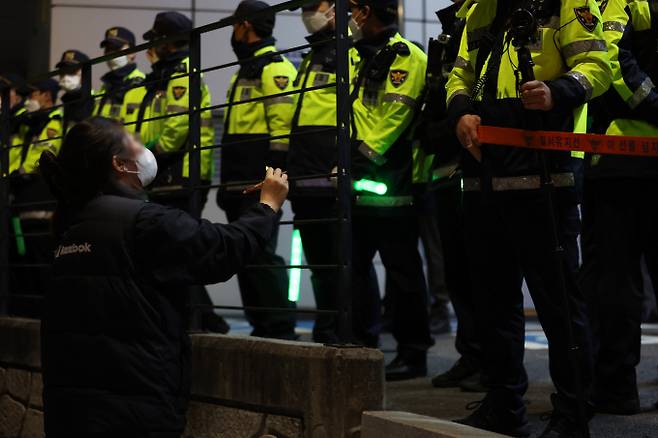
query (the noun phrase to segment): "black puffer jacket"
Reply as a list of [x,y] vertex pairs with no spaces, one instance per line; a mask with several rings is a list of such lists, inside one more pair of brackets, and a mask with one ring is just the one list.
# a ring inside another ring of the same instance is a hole
[[269,241],[277,220],[276,215],[268,206],[257,204],[232,225],[219,225],[195,219],[182,211],[121,195],[99,195],[74,214],[55,254],[53,286],[47,294],[42,325],[42,354],[44,377],[45,427],[48,437],[129,436],[178,436],[183,432],[190,385],[189,361],[190,345],[185,322],[186,308],[185,285],[214,283],[227,280]]

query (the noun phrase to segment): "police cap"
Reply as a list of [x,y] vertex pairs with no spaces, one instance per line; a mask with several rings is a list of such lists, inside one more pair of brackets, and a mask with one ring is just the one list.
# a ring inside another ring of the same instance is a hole
[[159,12],[156,16],[152,29],[143,34],[143,38],[148,41],[163,37],[167,37],[181,33],[191,31],[193,27],[192,21],[186,16],[178,12],[173,11]]
[[135,35],[131,31],[126,28],[117,26],[108,29],[105,33],[105,39],[100,43],[100,47],[103,48],[107,47],[115,49],[119,49],[126,45],[131,47],[135,46]]

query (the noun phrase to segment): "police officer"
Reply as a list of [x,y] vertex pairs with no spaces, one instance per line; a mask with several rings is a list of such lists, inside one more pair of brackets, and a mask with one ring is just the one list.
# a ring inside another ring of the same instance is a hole
[[[27,136],[27,132],[29,128],[27,121],[28,108],[26,106],[26,101],[30,91],[23,78],[19,75],[12,73],[8,73],[0,76],[0,92],[8,88],[9,90],[11,136],[10,143],[13,147],[9,151],[9,168],[10,172],[17,169],[20,165],[20,161],[22,145],[28,141]],[[31,110],[35,107],[29,101]]]
[[[20,264],[48,264],[52,262],[54,242],[50,232],[54,207],[50,193],[38,169],[38,160],[42,152],[47,151],[57,154],[59,150],[63,133],[62,108],[53,108],[59,89],[58,82],[52,78],[32,85],[26,106],[30,111],[25,114],[26,131],[21,142],[17,139],[12,150],[18,153],[11,162],[10,189],[13,203],[16,207],[11,210],[13,235],[12,260]],[[51,279],[50,271],[42,266],[31,268],[15,268],[10,277],[13,289],[25,293],[42,293]],[[34,306],[24,305],[18,300],[13,310],[26,316],[40,316],[34,313]]]
[[[144,87],[135,88],[126,93],[124,101],[124,120],[148,148],[153,151],[158,161],[160,172],[151,187],[150,198],[154,201],[186,211],[195,217],[200,217],[208,195],[208,189],[201,189],[201,202],[193,203],[189,187],[189,155],[188,151],[189,123],[188,114],[174,115],[187,112],[190,104],[189,96],[190,78],[185,74],[189,72],[189,47],[185,40],[157,44],[149,49],[147,55],[151,61],[152,71],[144,80]],[[171,11],[158,13],[155,18],[153,27],[142,36],[147,41],[191,31],[192,21],[183,14]],[[225,321],[208,307],[199,311],[201,329],[225,334],[229,328]],[[201,116],[201,147],[214,145],[214,133],[210,111],[202,111]],[[201,150],[201,161],[200,176],[202,185],[208,185],[212,179],[213,165],[213,150]],[[195,285],[189,294],[192,305],[211,306],[212,302],[205,287]],[[212,102],[207,85],[202,82],[201,91],[201,108],[208,108]],[[173,116],[155,120],[150,119],[168,115]]]
[[89,61],[89,57],[85,54],[77,50],[68,50],[63,53],[60,62],[56,63],[56,68],[60,69],[59,84],[64,93],[61,97],[61,100],[64,105],[63,120],[63,132],[65,133],[75,124],[91,116],[93,112],[94,102],[91,96],[84,96],[82,86],[82,64]]
[[381,1],[369,0],[350,0],[351,17],[350,26],[355,45],[361,57],[353,87],[352,173],[355,180],[367,180],[386,185],[386,193],[357,192],[353,213],[353,268],[354,330],[358,340],[366,345],[376,347],[378,343],[381,311],[379,295],[372,292],[367,283],[370,264],[377,251],[381,256],[391,288],[394,313],[393,334],[398,343],[398,355],[386,368],[386,379],[397,380],[427,375],[426,352],[432,343],[428,319],[427,293],[418,246],[418,222],[414,211],[412,191],[412,177],[413,159],[410,131],[425,83],[426,56],[418,47],[401,37],[396,26],[398,2],[394,0]]
[[445,84],[457,58],[466,16],[474,1],[457,1],[436,13],[442,24],[442,33],[437,40],[430,42],[428,66],[427,95],[421,125],[418,129],[423,149],[435,152],[435,159],[432,177],[443,256],[445,281],[457,320],[455,347],[460,356],[450,369],[435,376],[432,380],[432,385],[439,388],[458,387],[467,391],[483,391],[481,371],[481,347],[475,325],[474,300],[466,260],[461,185],[461,172],[458,168],[461,147],[453,133],[454,128],[447,116]]
[[[115,119],[120,119],[125,94],[128,89],[141,83],[145,75],[137,67],[135,60],[136,54],[118,56],[106,62],[111,71],[101,77],[102,85],[99,91],[100,96],[96,99],[94,114]],[[111,27],[105,33],[105,37],[100,45],[106,55],[130,48],[135,46],[135,36],[131,31],[123,27]]]
[[[266,14],[256,18],[250,16],[270,7],[267,3],[255,0],[244,0],[238,6],[235,13],[239,21],[234,25],[231,44],[240,64],[239,71],[233,75],[227,94],[228,104],[235,104],[227,108],[225,114],[221,168],[221,182],[228,185],[218,191],[217,200],[230,222],[258,201],[255,194],[243,195],[247,182],[259,179],[265,166],[285,168],[289,143],[288,137],[295,107],[293,96],[279,94],[292,91],[296,72],[295,67],[282,55],[267,55],[276,51],[275,40],[272,36],[275,23],[275,14]],[[278,233],[274,232],[268,246],[254,259],[254,264],[276,266],[272,268],[242,271],[237,275],[244,306],[259,306],[281,308],[293,308],[295,304],[288,300],[288,279],[285,270],[280,268],[285,264],[283,258],[275,253]],[[254,336],[294,339],[295,318],[293,313],[245,312],[252,327]],[[272,96],[264,100],[241,104],[240,101]]]
[[[335,87],[326,88],[309,91],[310,87],[336,83],[336,48],[333,39],[335,30],[335,1],[323,0],[302,7],[302,20],[309,34],[306,38],[310,44],[314,44],[309,53],[305,55],[293,85],[301,90],[293,117],[287,170],[291,177],[309,175],[330,174],[337,164],[336,127],[336,94]],[[336,218],[336,189],[329,177],[311,179],[305,179],[293,182],[290,198],[296,220]],[[297,226],[301,236],[306,259],[310,265],[325,265],[336,264],[338,260],[338,228],[336,224],[306,224]],[[338,281],[335,273],[330,270],[314,269],[311,277],[317,308],[323,310],[337,310]],[[313,338],[315,342],[334,343],[338,341],[336,333],[336,317],[332,315],[317,315],[313,331]],[[350,66],[352,70],[359,55],[353,47],[350,51]]]
[[[554,209],[549,211],[547,193],[541,189],[541,152],[480,143],[477,130],[480,124],[508,127],[570,131],[582,120],[582,104],[606,91],[610,83],[611,73],[598,7],[592,0],[585,3],[572,1],[527,3],[510,0],[493,0],[474,4],[468,14],[459,54],[447,85],[449,112],[456,124],[456,133],[466,153],[462,166],[464,171],[464,203],[468,258],[474,285],[476,309],[483,349],[483,363],[489,391],[477,410],[461,422],[480,428],[514,436],[527,436],[526,410],[522,397],[527,388],[527,377],[523,368],[524,334],[523,301],[521,278],[525,278],[548,341],[551,375],[557,392],[551,396],[553,414],[541,437],[582,437],[588,416],[577,400],[577,378],[587,394],[591,377],[591,356],[584,304],[573,275],[578,262],[573,256],[579,229],[573,168],[579,164],[568,152],[544,153],[555,188]],[[526,30],[531,37],[516,44],[529,49],[537,79],[521,84],[516,77],[531,68],[527,62],[521,65],[512,41]],[[529,16],[537,20],[538,30],[514,24]],[[569,324],[572,329],[580,360],[573,356],[569,339]],[[569,258],[555,253],[554,231]],[[555,215],[557,231],[552,228],[550,215]],[[559,269],[566,280],[562,288]],[[574,363],[581,367],[574,372]]]
[[[637,386],[636,367],[640,360],[641,340],[642,304],[644,299],[641,260],[643,254],[653,252],[658,245],[654,231],[658,218],[658,204],[655,197],[658,192],[658,159],[605,155],[588,155],[583,206],[583,253],[582,286],[587,298],[595,343],[595,367],[592,396],[595,409],[599,412],[622,415],[640,413],[640,404]],[[658,54],[649,47],[655,47],[658,41],[656,22],[655,2],[609,0],[601,4],[605,33],[609,45],[614,79],[613,86],[599,103],[607,117],[602,121],[607,135],[658,137],[658,94],[654,86],[658,78]]]

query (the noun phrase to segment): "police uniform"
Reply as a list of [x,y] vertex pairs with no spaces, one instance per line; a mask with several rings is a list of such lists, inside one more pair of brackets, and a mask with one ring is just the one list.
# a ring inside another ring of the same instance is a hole
[[[333,38],[335,30],[330,26],[307,37],[308,43],[315,44],[310,52],[304,56],[293,85],[302,92],[298,96],[292,124],[287,170],[291,178],[310,175],[330,174],[337,164],[336,127],[336,88],[332,87],[312,90],[307,89],[336,83],[336,51],[334,41],[320,42]],[[328,177],[312,179],[292,180],[289,198],[296,220],[323,219],[337,217],[335,183]],[[339,259],[338,247],[339,237],[337,224],[298,225],[307,262],[311,265],[325,265],[336,264]],[[337,310],[338,279],[334,271],[325,269],[311,269],[311,280],[317,308],[321,310]],[[337,318],[333,315],[316,315],[313,336],[314,342],[335,343],[339,340],[336,333]],[[358,53],[352,48],[349,52],[350,77],[358,60]],[[316,132],[324,129],[329,131]]]
[[[54,203],[50,203],[53,199],[48,187],[38,171],[38,161],[42,153],[47,150],[57,154],[61,146],[63,131],[63,116],[61,108],[46,109],[24,114],[24,123],[27,128],[23,135],[17,135],[12,140],[14,156],[11,163],[10,186],[12,201],[16,206],[12,210],[12,233],[17,234],[26,233],[23,237],[14,236],[11,254],[13,264],[51,264],[54,242],[50,234]],[[12,288],[23,293],[42,294],[52,278],[48,268],[34,267],[32,268],[14,268],[10,276]],[[34,85],[40,91],[49,91],[56,98],[58,85],[55,80],[50,79]],[[27,316],[39,316],[34,309],[18,300],[14,307],[14,312]]]
[[[66,133],[75,124],[92,116],[94,108],[94,100],[89,96],[83,95],[84,88],[82,86],[75,90],[65,92],[60,98],[64,105],[63,118],[63,132]],[[89,57],[85,54],[77,50],[68,50],[63,53],[60,62],[56,63],[56,68],[62,70],[65,75],[68,72],[74,72],[82,68],[82,64],[89,61]]]
[[[366,345],[377,347],[380,329],[381,307],[379,295],[368,286],[370,264],[376,252],[380,254],[385,267],[394,309],[393,334],[398,344],[398,356],[387,368],[387,379],[404,378],[426,374],[426,351],[432,344],[429,328],[426,286],[418,246],[418,222],[414,208],[412,187],[413,159],[411,129],[425,84],[425,72],[427,58],[420,48],[406,40],[391,26],[372,38],[358,41],[355,45],[361,57],[353,84],[352,176],[356,180],[366,179],[387,185],[386,194],[359,192],[355,194],[353,213],[353,262],[354,332],[358,340]],[[396,8],[396,2],[386,2],[380,6]],[[414,369],[401,370],[407,365],[413,365]],[[372,6],[374,2],[363,2]]]
[[[218,204],[225,211],[229,221],[235,220],[244,211],[258,201],[258,193],[243,196],[242,191],[254,181],[262,180],[266,166],[285,168],[289,143],[290,126],[294,111],[294,95],[278,96],[279,94],[292,91],[296,70],[292,63],[282,55],[262,56],[277,51],[273,37],[265,37],[261,41],[251,44],[239,55],[240,67],[238,72],[233,75],[227,93],[227,102],[232,105],[226,109],[222,142],[221,169],[220,175],[222,184],[229,184],[219,190],[217,196]],[[243,304],[248,307],[294,308],[294,304],[288,300],[288,278],[285,270],[279,267],[286,264],[276,252],[278,232],[274,232],[272,238],[266,247],[252,262],[258,265],[274,265],[278,267],[238,272],[238,278]],[[252,335],[261,337],[294,338],[295,317],[293,313],[257,312],[244,312],[253,328]],[[235,14],[246,15],[268,7],[264,2],[241,2]],[[257,26],[264,25],[271,35],[274,24],[274,16],[255,21]],[[271,96],[266,99],[241,104],[239,102]]]
[[[434,188],[433,192],[437,210],[437,218],[443,256],[445,282],[457,321],[455,348],[461,356],[449,370],[435,376],[431,383],[436,387],[453,387],[471,384],[480,385],[482,364],[481,346],[477,329],[475,325],[475,304],[466,261],[461,184],[462,174],[456,167],[462,147],[454,136],[454,126],[447,116],[445,84],[457,58],[466,15],[474,2],[469,0],[451,5],[437,12],[442,24],[442,34],[435,44],[441,44],[442,51],[439,66],[430,61],[427,74],[435,77],[428,79],[428,84],[432,79],[438,83],[433,86],[428,86],[429,97],[424,110],[424,116],[429,119],[423,139],[425,149],[437,151],[431,177]],[[435,71],[428,71],[433,68],[439,68]]]
[[[101,77],[102,85],[95,100],[94,114],[100,116],[121,120],[124,98],[127,90],[140,84],[145,77],[144,73],[139,70],[134,62],[130,62],[124,66],[108,72]],[[135,39],[134,34],[127,29],[122,27],[112,27],[106,31],[104,40],[100,43],[100,47],[120,50],[126,45],[132,48],[135,44]]]
[[[658,242],[655,226],[658,221],[658,204],[655,199],[658,188],[658,159],[605,155],[588,155],[587,160],[585,194],[582,210],[583,218],[583,253],[582,286],[587,298],[595,342],[595,372],[592,398],[597,411],[616,414],[632,414],[640,411],[640,407],[635,366],[640,362],[642,309],[644,299],[641,260],[643,254],[651,267]],[[604,33],[608,42],[613,70],[613,86],[599,103],[603,108],[607,135],[645,136],[658,137],[658,96],[654,84],[658,79],[658,56],[655,49],[658,39],[655,8],[657,2],[609,0],[601,3]]]
[[[573,257],[579,228],[574,170],[581,163],[567,152],[545,153],[556,191],[554,212],[548,212],[546,195],[540,188],[540,152],[483,144],[481,164],[468,155],[463,159],[465,221],[468,257],[477,305],[476,311],[482,338],[484,370],[490,389],[482,405],[463,422],[474,426],[522,437],[527,433],[525,411],[522,397],[527,388],[527,377],[523,368],[524,334],[523,299],[520,281],[525,278],[548,340],[551,374],[557,393],[551,396],[554,410],[544,437],[563,427],[578,437],[576,389],[567,331],[568,323],[572,326],[576,344],[580,347],[582,384],[587,390],[591,376],[590,346],[584,304],[574,279],[579,261]],[[510,42],[508,19],[520,3],[493,0],[477,2],[469,11],[458,57],[446,87],[449,112],[455,121],[465,114],[478,114],[484,125],[537,129],[537,119],[541,118],[541,130],[573,131],[584,118],[584,103],[604,93],[610,84],[611,72],[598,6],[591,0],[585,3],[573,1],[542,2],[534,15],[539,21],[538,38],[529,47],[537,80],[547,82],[555,107],[549,111],[537,112],[525,110],[519,98],[515,69],[519,64],[517,52]],[[558,237],[566,255],[560,259],[565,276],[571,321],[566,320],[554,251],[549,214],[556,214]]]

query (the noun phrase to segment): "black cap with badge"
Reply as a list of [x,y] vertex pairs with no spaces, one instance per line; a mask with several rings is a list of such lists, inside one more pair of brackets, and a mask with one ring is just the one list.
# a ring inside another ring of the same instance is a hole
[[100,44],[101,48],[109,47],[110,48],[119,49],[126,45],[130,47],[134,47],[136,42],[134,34],[128,29],[123,27],[116,26],[108,29],[105,33],[104,40]]
[[240,21],[247,21],[252,24],[255,32],[262,38],[271,36],[273,32],[275,24],[275,13],[265,13],[253,18],[253,14],[269,9],[270,5],[264,1],[256,0],[243,0],[238,6],[234,14]]
[[89,57],[81,51],[71,49],[66,51],[62,55],[61,60],[56,65],[56,69],[75,69],[80,68],[82,63],[89,61]]
[[193,27],[192,21],[186,16],[178,12],[173,11],[159,12],[156,16],[152,29],[143,34],[143,38],[148,41],[154,40],[159,38],[172,36],[180,33],[192,31]]

